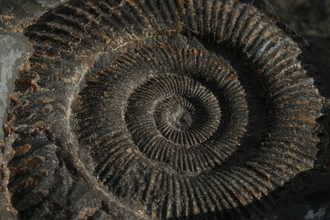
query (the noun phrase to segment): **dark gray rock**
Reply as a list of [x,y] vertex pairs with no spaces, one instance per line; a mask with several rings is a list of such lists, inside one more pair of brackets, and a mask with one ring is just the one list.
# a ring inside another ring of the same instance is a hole
[[[1,126],[6,120],[6,109],[9,103],[9,98],[8,94],[12,93],[14,90],[14,82],[18,75],[18,67],[23,64],[25,60],[29,53],[33,51],[32,47],[27,43],[27,39],[19,33],[10,33],[0,30],[0,91],[0,114],[1,112],[0,122]],[[3,137],[3,131],[1,128],[0,133],[0,139],[4,138]]]

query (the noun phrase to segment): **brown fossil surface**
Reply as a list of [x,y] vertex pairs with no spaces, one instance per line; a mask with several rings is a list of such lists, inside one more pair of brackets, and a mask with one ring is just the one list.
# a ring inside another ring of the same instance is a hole
[[15,93],[11,94],[12,104],[8,111],[8,121],[5,125],[6,136],[1,145],[2,154],[1,167],[3,199],[8,201],[8,209],[19,219],[258,219],[272,209],[282,195],[280,191],[283,185],[313,167],[319,149],[324,150],[327,141],[325,116],[327,112],[326,91],[323,78],[328,72],[318,61],[306,42],[283,24],[265,1],[225,0],[104,0],[95,1],[78,0],[67,2],[50,10],[23,30],[35,51],[24,65],[17,80]]

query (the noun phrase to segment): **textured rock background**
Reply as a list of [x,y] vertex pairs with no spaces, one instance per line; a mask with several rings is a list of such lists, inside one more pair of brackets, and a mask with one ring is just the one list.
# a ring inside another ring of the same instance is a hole
[[[37,17],[52,7],[64,2],[64,0],[0,0],[0,124],[6,121],[6,117],[5,110],[9,104],[8,94],[13,91],[14,85],[14,81],[17,76],[18,72],[17,68],[23,64],[25,58],[32,52],[32,48],[28,45],[27,40],[22,34],[22,29]],[[316,164],[316,168],[297,180],[298,184],[290,184],[286,186],[289,196],[277,206],[267,219],[271,220],[280,219],[323,220],[330,219],[330,175],[329,171],[330,165],[330,155],[328,151],[328,154],[320,155],[320,163]],[[311,46],[326,64],[330,65],[330,0],[269,0],[274,9],[284,23],[288,24],[289,27],[308,41]],[[1,209],[2,199],[3,197],[0,192],[0,218],[9,219],[10,215],[6,215],[6,210]],[[0,133],[0,140],[3,136],[2,130]]]
[[[27,38],[21,34],[24,27],[32,21],[50,8],[64,2],[64,0],[33,0],[29,1],[21,0],[0,0],[0,74],[0,124],[2,125],[6,120],[6,115],[5,110],[9,103],[8,94],[14,90],[14,81],[18,74],[18,67],[24,63],[24,61],[33,50],[31,46],[27,42]],[[4,138],[2,129],[0,132],[0,139]]]
[[[287,24],[290,28],[303,37],[326,64],[328,69],[330,62],[330,0],[269,0],[269,1],[280,18],[280,20]],[[304,180],[299,189],[293,187],[290,196],[283,202],[281,202],[274,213],[274,216],[268,219],[282,219],[321,220],[326,220],[330,219],[330,196],[329,151],[329,145],[327,149],[328,153],[323,158],[325,162],[328,166],[316,170],[309,173],[307,179]]]
[[[330,62],[330,0],[269,0],[269,1],[280,18],[280,20],[287,24],[290,28],[300,35],[306,40],[325,63],[329,66]],[[308,173],[306,179],[301,183],[299,188],[288,186],[290,193],[289,198],[279,204],[274,211],[273,216],[266,219],[272,220],[279,219],[324,220],[330,219],[330,187],[328,183],[330,182],[329,167],[316,170]],[[325,160],[330,161],[325,155]],[[321,173],[319,170],[325,171]]]
[[313,47],[317,54],[328,64],[330,63],[330,0],[319,0],[315,1],[311,0],[269,0],[274,9],[279,16],[281,20],[289,26],[293,30],[307,40],[309,44]]

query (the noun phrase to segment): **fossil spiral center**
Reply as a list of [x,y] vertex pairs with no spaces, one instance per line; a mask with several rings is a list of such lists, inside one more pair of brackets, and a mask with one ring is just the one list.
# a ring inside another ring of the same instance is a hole
[[[250,101],[245,97],[254,97],[247,84],[252,80],[242,75],[240,68],[236,69],[231,66],[229,61],[222,56],[208,51],[199,43],[180,36],[171,36],[175,40],[163,39],[165,43],[155,50],[155,45],[143,41],[144,45],[140,47],[130,45],[116,57],[110,59],[109,65],[100,71],[97,65],[90,73],[87,85],[80,93],[77,105],[78,131],[80,144],[92,150],[91,156],[99,162],[94,172],[102,179],[110,177],[113,164],[114,168],[123,161],[122,157],[140,158],[167,170],[178,174],[193,176],[220,166],[226,161],[231,159],[231,155],[241,147],[241,141],[246,135],[255,142],[259,138],[249,132],[248,126],[254,126],[253,119],[258,119],[253,115],[260,115],[258,110],[249,105]],[[154,59],[151,63],[148,57],[160,57],[164,59]],[[250,98],[258,104],[258,99]],[[91,139],[96,140],[91,147]],[[127,152],[120,157],[122,151]],[[136,153],[137,157],[133,156],[132,152]],[[109,59],[106,55],[103,60]],[[191,45],[186,48],[185,44]]]
[[[185,76],[169,75],[153,78],[142,85],[133,93],[129,101],[126,120],[134,141],[140,149],[154,141],[148,141],[147,143],[141,142],[141,135],[144,136],[152,134],[149,139],[156,141],[155,137],[161,135],[172,144],[176,144],[188,146],[194,145],[202,142],[208,139],[216,130],[219,124],[220,116],[220,110],[218,102],[215,96],[206,88],[201,84],[191,78]],[[146,127],[146,122],[150,122],[150,126]]]
[[177,106],[177,107],[173,109],[169,118],[169,121],[172,126],[178,130],[187,130],[192,126],[194,113],[190,111],[185,107],[181,106]]

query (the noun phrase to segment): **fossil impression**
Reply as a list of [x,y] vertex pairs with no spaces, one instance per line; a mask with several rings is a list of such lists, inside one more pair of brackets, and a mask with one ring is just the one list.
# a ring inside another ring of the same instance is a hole
[[35,52],[21,70],[12,99],[8,122],[5,126],[7,136],[2,144],[6,166],[2,171],[3,188],[13,212],[21,219],[253,219],[260,216],[273,206],[278,198],[277,189],[300,173],[312,169],[320,139],[321,125],[317,121],[323,114],[324,98],[315,79],[319,72],[309,59],[308,51],[301,38],[285,27],[262,1],[224,0],[80,0],[68,2],[47,12],[25,30],[25,34],[33,45]]

